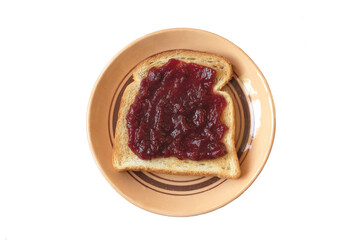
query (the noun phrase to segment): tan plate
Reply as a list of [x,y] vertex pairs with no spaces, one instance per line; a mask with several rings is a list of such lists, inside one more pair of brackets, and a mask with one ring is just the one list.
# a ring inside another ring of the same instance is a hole
[[[275,133],[275,111],[273,101],[269,87],[263,75],[251,59],[238,47],[229,41],[219,36],[209,32],[193,29],[168,29],[147,35],[133,42],[116,55],[98,79],[91,96],[88,112],[88,136],[93,154],[98,166],[102,173],[115,190],[132,203],[144,209],[155,213],[172,216],[190,216],[208,212],[223,206],[241,195],[252,183],[264,167],[272,147]],[[141,61],[154,54],[171,49],[189,49],[216,53],[224,56],[232,62],[234,70],[233,80],[224,88],[230,93],[234,100],[236,111],[236,145],[241,166],[242,174],[239,180],[228,180],[215,177],[199,177],[170,175],[146,172],[118,172],[113,169],[111,158],[117,114],[122,94],[125,88],[132,80],[131,74],[134,67]]]

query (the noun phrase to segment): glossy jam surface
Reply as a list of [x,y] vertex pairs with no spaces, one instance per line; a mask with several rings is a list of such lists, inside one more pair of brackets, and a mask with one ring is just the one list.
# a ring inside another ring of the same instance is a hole
[[220,121],[220,117],[227,103],[224,97],[213,92],[213,87],[216,71],[210,68],[191,63],[187,63],[174,59],[170,59],[166,64],[159,68],[154,67],[150,69],[146,78],[142,80],[140,89],[126,117],[129,134],[129,140],[128,145],[134,153],[142,159],[148,160],[157,157],[165,157],[174,156],[180,159],[185,159],[200,160],[217,158],[226,154],[226,147],[221,141],[225,131],[229,128]]

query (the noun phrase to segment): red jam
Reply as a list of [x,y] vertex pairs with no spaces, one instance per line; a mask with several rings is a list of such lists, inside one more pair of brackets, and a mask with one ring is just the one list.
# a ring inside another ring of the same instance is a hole
[[126,117],[129,134],[129,140],[128,144],[131,149],[139,158],[148,160],[157,157],[165,157],[174,156],[180,159],[188,158],[194,160],[200,160],[217,158],[226,154],[226,150],[225,146],[221,141],[225,132],[229,128],[220,121],[220,117],[227,103],[224,97],[213,92],[213,87],[216,71],[210,68],[191,63],[187,63],[174,59],[170,59],[166,64],[159,68],[152,67],[149,71],[147,77],[142,80],[140,89]]

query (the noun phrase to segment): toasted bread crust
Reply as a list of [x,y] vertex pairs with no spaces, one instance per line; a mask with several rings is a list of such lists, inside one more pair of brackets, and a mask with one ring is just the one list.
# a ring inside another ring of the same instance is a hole
[[[161,53],[148,58],[136,66],[133,73],[134,82],[127,86],[122,97],[118,115],[118,119],[116,127],[115,140],[112,160],[114,168],[120,171],[126,171],[130,170],[135,171],[145,171],[185,175],[217,176],[223,178],[230,178],[234,179],[240,177],[240,168],[235,147],[235,112],[233,102],[229,94],[221,89],[232,78],[232,67],[229,61],[218,55],[208,53],[189,50],[174,50]],[[175,157],[161,158],[156,158],[149,160],[142,160],[135,154],[131,150],[128,145],[128,130],[126,126],[126,116],[132,103],[133,103],[140,87],[141,80],[147,76],[148,70],[152,67],[159,67],[165,64],[171,58],[175,58],[189,63],[191,62],[216,69],[216,74],[214,86],[214,91],[223,96],[228,103],[221,116],[221,121],[230,128],[226,131],[222,140],[226,147],[228,153],[219,158],[213,159],[196,161],[187,159],[180,160]]]

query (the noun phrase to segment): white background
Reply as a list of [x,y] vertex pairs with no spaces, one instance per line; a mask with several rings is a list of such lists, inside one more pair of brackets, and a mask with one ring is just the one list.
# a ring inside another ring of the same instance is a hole
[[[355,1],[182,1],[57,1],[0,1],[0,239],[120,239],[141,237],[165,239],[360,239],[360,162],[359,151],[360,147],[359,106],[360,102],[359,75],[360,38],[359,33],[360,13]],[[167,217],[150,213],[132,205],[112,189],[98,169],[92,157],[87,140],[86,125],[87,104],[96,79],[114,55],[133,40],[154,31],[173,27],[187,27],[203,29],[221,35],[241,47],[257,64],[267,78],[275,100],[277,123],[275,142],[267,164],[254,184],[239,198],[222,208],[200,216],[183,218]]]

